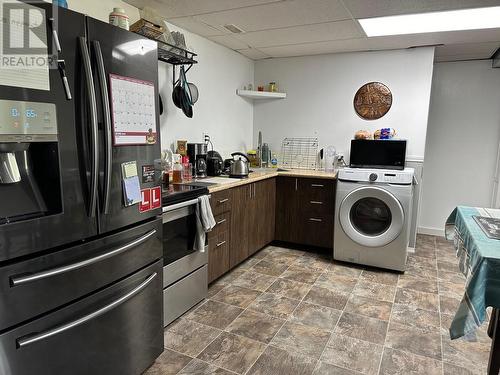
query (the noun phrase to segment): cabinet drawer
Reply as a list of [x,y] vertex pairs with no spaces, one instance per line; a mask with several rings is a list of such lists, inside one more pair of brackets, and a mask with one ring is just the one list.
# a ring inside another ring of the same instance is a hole
[[333,246],[333,215],[323,214],[317,214],[301,213],[300,237],[300,243],[307,245],[309,245],[332,248]]
[[328,199],[320,200],[312,198],[305,197],[301,201],[300,211],[308,215],[313,216],[317,214],[334,214],[334,204],[333,200]]
[[209,238],[209,250],[208,273],[208,281],[209,283],[220,277],[230,269],[229,239],[229,232],[225,231],[212,238]]
[[224,232],[229,231],[230,223],[230,212],[226,212],[218,215],[215,215],[214,218],[216,222],[216,224],[212,231],[208,233],[208,238],[212,238],[219,235],[220,233]]
[[303,178],[299,180],[299,185],[301,208],[305,210],[316,212],[320,212],[329,214],[333,214],[335,187],[335,183],[333,180],[323,179],[317,179]]
[[212,210],[214,216],[225,212],[230,211],[232,201],[231,192],[230,188],[222,191],[218,192],[212,194],[210,203]]
[[209,251],[210,251],[223,247],[228,247],[229,245],[229,231],[224,231],[209,239],[208,243],[209,247]]

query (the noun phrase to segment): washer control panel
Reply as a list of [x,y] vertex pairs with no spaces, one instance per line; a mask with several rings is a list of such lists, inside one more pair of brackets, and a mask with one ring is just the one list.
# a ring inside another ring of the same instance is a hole
[[361,168],[344,168],[339,170],[338,175],[338,179],[340,180],[356,182],[380,183],[408,185],[413,183],[414,168],[406,168],[402,170],[367,169]]

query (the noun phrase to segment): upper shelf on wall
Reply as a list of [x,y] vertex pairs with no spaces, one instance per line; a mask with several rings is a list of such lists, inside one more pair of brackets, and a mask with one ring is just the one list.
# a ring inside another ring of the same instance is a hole
[[274,92],[259,91],[245,90],[237,89],[239,90],[236,90],[237,95],[244,97],[250,98],[255,100],[264,99],[285,99],[286,97],[286,93]]

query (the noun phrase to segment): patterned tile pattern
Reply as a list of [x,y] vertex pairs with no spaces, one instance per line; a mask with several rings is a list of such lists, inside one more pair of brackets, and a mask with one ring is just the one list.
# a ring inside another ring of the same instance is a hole
[[485,327],[480,328],[475,341],[449,340],[448,329],[463,291],[465,279],[459,272],[452,245],[441,239],[430,236],[418,236],[416,252],[408,257],[407,271],[403,274],[337,262],[314,253],[273,246],[266,247],[234,270],[211,284],[208,298],[165,329],[165,351],[145,374],[149,375],[188,374],[211,374],[312,375],[335,374],[343,375],[376,374],[477,375],[486,373],[490,343]]

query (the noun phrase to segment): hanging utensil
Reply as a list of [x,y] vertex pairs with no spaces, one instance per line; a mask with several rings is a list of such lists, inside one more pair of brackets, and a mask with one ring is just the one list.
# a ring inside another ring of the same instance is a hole
[[[173,90],[172,93],[172,99],[176,107],[181,108],[182,102],[181,96],[182,94],[182,88],[181,75],[179,79],[174,84]],[[175,65],[173,68],[175,74]]]

